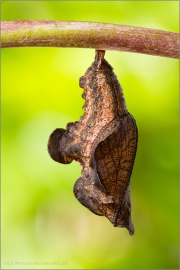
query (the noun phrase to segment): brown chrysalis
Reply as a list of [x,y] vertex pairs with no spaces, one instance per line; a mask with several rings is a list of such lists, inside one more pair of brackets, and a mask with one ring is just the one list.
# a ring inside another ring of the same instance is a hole
[[125,100],[122,91],[122,89],[112,68],[104,58],[105,51],[96,51],[95,60],[85,73],[80,79],[80,87],[84,88],[84,92],[82,96],[85,100],[84,110],[84,114],[78,122],[68,123],[66,129],[56,129],[50,136],[48,144],[48,150],[50,155],[55,161],[66,164],[70,163],[74,160],[78,161],[82,167],[82,175],[76,182],[74,186],[74,193],[79,202],[97,215],[106,216],[115,227],[126,227],[129,231],[130,235],[134,235],[134,228],[131,219],[130,184],[130,177],[132,172],[137,146],[137,142],[138,134],[135,120],[127,110]]

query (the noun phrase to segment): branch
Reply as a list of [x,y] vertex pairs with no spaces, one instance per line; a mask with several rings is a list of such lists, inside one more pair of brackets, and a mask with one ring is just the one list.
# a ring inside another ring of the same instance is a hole
[[179,34],[160,30],[145,28],[121,25],[100,23],[86,22],[55,21],[5,21],[1,23],[1,48],[18,47],[32,47],[36,46],[63,47],[92,48],[98,50],[113,50],[133,52],[167,57],[174,58],[179,58]]

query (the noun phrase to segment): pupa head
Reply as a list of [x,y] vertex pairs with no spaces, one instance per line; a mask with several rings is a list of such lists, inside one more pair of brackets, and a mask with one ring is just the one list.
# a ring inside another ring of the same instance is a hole
[[97,215],[104,215],[104,212],[101,204],[94,195],[94,194],[92,191],[93,188],[91,184],[87,184],[86,180],[81,177],[76,182],[73,190],[74,194],[78,201],[92,212]]

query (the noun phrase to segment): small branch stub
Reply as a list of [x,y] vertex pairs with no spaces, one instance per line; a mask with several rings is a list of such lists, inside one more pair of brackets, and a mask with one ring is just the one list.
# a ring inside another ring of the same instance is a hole
[[165,31],[147,28],[128,26],[124,25],[100,23],[86,22],[55,21],[54,21],[25,21],[7,21],[1,22],[1,48],[20,47],[29,47],[40,46],[51,47],[92,48],[98,50],[113,50],[133,52],[174,58],[179,58],[179,34]]

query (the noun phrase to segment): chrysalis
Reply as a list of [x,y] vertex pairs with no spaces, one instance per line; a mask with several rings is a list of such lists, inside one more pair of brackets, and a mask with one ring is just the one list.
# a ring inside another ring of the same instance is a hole
[[78,122],[67,124],[66,130],[62,129],[56,129],[50,136],[48,143],[48,150],[51,157],[56,161],[62,163],[69,163],[75,160],[81,164],[82,168],[82,175],[76,182],[74,186],[74,194],[81,204],[97,215],[106,216],[115,227],[126,227],[129,231],[130,235],[134,235],[134,229],[131,218],[130,185],[130,179],[136,154],[138,133],[135,120],[127,110],[125,100],[122,91],[122,89],[112,68],[104,58],[105,51],[96,51],[95,60],[85,73],[80,79],[80,87],[84,88],[83,98],[85,99],[84,114]]

